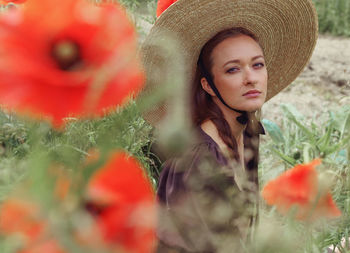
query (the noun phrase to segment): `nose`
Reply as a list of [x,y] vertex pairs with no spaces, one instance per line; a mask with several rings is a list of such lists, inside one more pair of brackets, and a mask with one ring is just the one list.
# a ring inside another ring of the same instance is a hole
[[245,68],[244,72],[243,81],[244,85],[248,85],[255,84],[257,81],[257,73],[254,72],[254,69],[248,67],[246,68]]

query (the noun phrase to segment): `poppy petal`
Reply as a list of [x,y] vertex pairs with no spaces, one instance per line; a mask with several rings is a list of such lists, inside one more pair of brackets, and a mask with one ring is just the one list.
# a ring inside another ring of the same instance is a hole
[[124,247],[127,252],[141,252],[148,253],[153,252],[155,244],[155,196],[151,185],[139,163],[133,158],[122,152],[115,152],[110,158],[103,167],[98,170],[92,177],[89,182],[87,190],[87,195],[89,199],[89,209],[94,211],[93,215],[104,238],[107,242]]
[[157,5],[156,16],[158,17],[171,5],[178,0],[159,0]]
[[1,0],[0,4],[5,4],[5,5],[9,3],[18,4],[22,4],[26,2],[28,0]]
[[16,234],[19,233],[25,236],[29,243],[30,242],[37,240],[41,235],[46,227],[45,223],[41,221],[38,215],[39,211],[38,207],[32,203],[25,201],[17,199],[11,198],[3,202],[1,206],[0,217],[0,230],[1,234],[6,235]]

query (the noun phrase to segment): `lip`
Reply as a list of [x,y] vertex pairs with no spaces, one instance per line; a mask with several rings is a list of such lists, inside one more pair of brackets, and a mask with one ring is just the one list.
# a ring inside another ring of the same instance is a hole
[[249,90],[249,91],[243,94],[243,96],[248,97],[256,97],[260,95],[262,93],[258,90],[254,89],[253,90]]

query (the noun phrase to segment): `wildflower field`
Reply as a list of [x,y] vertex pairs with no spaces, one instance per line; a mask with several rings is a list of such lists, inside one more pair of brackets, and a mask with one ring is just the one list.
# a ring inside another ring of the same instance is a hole
[[[143,119],[142,114],[166,98],[167,94],[178,95],[169,82],[164,84],[165,89],[147,97],[140,95],[145,79],[138,53],[140,45],[156,18],[157,0],[84,1],[68,0],[1,0],[0,15],[0,107],[0,253],[128,252],[139,253],[153,253],[157,244],[155,233],[157,219],[155,191],[164,160],[151,149],[157,138],[153,134],[154,128]],[[261,253],[324,253],[329,246],[335,252],[350,252],[350,189],[350,103],[342,103],[339,107],[329,108],[316,117],[307,116],[288,101],[279,105],[279,121],[261,117],[267,135],[262,138],[260,148],[259,179],[261,188],[260,223],[256,230],[252,245],[246,247],[246,252]],[[313,0],[318,11],[320,32],[332,36],[350,36],[350,0]],[[187,143],[189,136],[183,131],[184,123],[174,118],[167,120],[160,145],[164,152],[177,152]],[[345,83],[341,89],[350,89],[350,72],[345,72]]]

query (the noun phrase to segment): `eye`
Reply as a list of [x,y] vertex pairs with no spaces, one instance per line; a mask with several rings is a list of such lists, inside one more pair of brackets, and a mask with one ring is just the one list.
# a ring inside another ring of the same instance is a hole
[[225,72],[228,73],[234,73],[240,70],[238,69],[240,68],[234,67],[230,68]]
[[256,63],[252,66],[256,68],[261,68],[265,66],[266,65],[262,62],[257,62],[259,63]]

